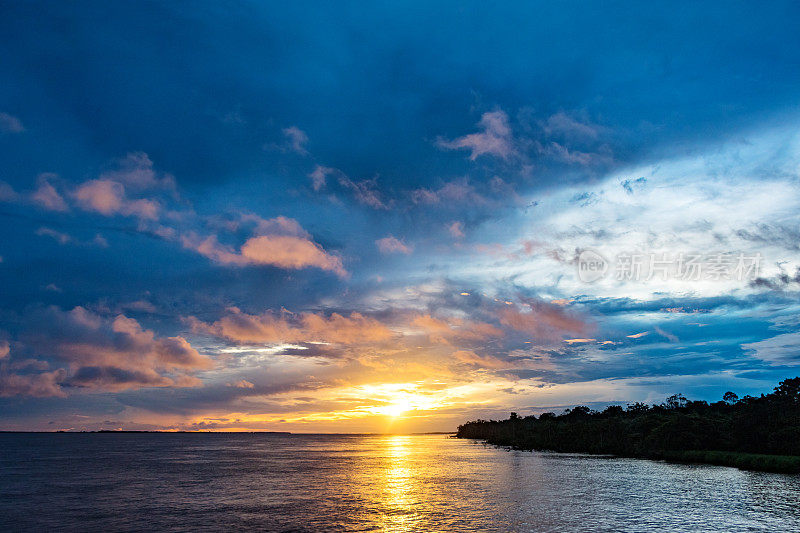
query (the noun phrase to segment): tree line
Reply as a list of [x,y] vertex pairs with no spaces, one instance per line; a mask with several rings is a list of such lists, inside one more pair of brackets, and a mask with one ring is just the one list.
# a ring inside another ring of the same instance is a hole
[[[759,397],[747,396],[740,398],[733,392],[726,392],[721,400],[713,403],[689,400],[680,394],[670,395],[663,404],[649,405],[637,402],[626,406],[612,405],[599,412],[583,405],[566,410],[562,414],[546,413],[522,417],[513,412],[507,420],[478,420],[465,423],[458,428],[457,438],[485,439],[489,443],[523,449],[602,454],[636,457],[687,459],[694,458],[702,462],[713,462],[712,457],[742,458],[742,454],[763,454],[789,456],[800,456],[800,377],[783,380],[773,392]],[[788,462],[800,469],[800,457]],[[729,463],[733,460],[719,459],[715,462]],[[788,468],[762,468],[783,471]],[[713,454],[700,452],[730,452]]]

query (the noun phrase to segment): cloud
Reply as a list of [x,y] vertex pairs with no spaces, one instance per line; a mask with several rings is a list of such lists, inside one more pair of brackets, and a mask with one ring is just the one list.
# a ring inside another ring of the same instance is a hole
[[97,390],[114,391],[147,387],[190,387],[199,386],[202,382],[194,377],[183,374],[169,379],[153,369],[136,370],[104,366],[85,366],[80,368],[70,377],[69,384],[73,387],[79,387]]
[[[614,260],[623,254],[636,252],[668,254],[673,258],[701,251],[730,253],[735,256],[761,257],[760,280],[723,279],[718,281],[688,280],[673,276],[666,280],[656,277],[640,283],[623,281],[626,295],[640,299],[652,299],[679,291],[692,292],[700,296],[715,296],[737,290],[754,293],[767,288],[797,288],[793,281],[798,262],[796,217],[800,196],[788,176],[796,175],[798,157],[787,159],[783,151],[754,135],[748,143],[730,143],[700,155],[675,159],[616,172],[592,184],[567,184],[552,191],[552,195],[537,197],[538,207],[523,214],[503,218],[520,231],[495,240],[502,243],[534,238],[539,244],[525,259],[497,265],[495,259],[474,258],[470,265],[452,266],[454,270],[464,276],[489,268],[500,268],[498,274],[527,285],[557,284],[563,297],[586,293],[611,297],[618,296],[622,286],[614,269],[620,265]],[[611,269],[605,278],[589,285],[580,282],[572,262],[557,263],[553,258],[572,259],[586,249],[595,251],[612,262]],[[762,175],[763,187],[752,188],[752,175]],[[622,184],[631,177],[631,195]],[[787,276],[782,276],[776,264],[782,264]],[[794,134],[789,145],[798,141]],[[764,175],[765,168],[774,169]],[[647,182],[635,182],[644,177]]]
[[302,130],[295,126],[292,126],[287,128],[282,129],[282,133],[286,137],[289,149],[299,154],[304,155],[308,153],[305,147],[309,139],[306,133]]
[[109,366],[132,370],[173,370],[177,369],[190,370],[212,368],[211,360],[200,354],[182,337],[157,338],[153,331],[143,329],[137,321],[120,314],[112,318],[104,317],[79,306],[67,312],[55,307],[49,307],[35,312],[26,319],[27,329],[21,336],[22,342],[33,350],[35,356],[53,355],[58,360],[68,362],[75,366]]
[[447,229],[451,236],[456,239],[460,239],[465,237],[463,223],[459,221],[455,221],[447,225]]
[[758,277],[750,281],[750,286],[760,288],[766,288],[772,290],[779,291],[788,290],[800,283],[800,267],[798,267],[793,275],[786,273],[782,265],[779,265],[780,272],[771,277]]
[[583,344],[587,343],[594,342],[597,340],[593,338],[576,338],[574,339],[564,339],[564,342],[570,345],[575,344]]
[[[530,136],[516,139],[516,146],[525,148],[527,156],[536,155],[535,163],[537,167],[546,166],[553,163],[559,164],[576,165],[584,167],[607,165],[614,163],[613,152],[608,140],[607,129],[592,123],[584,117],[577,117],[573,114],[558,112],[544,119],[535,119],[533,110],[529,108],[522,108],[518,115],[521,126]],[[526,156],[521,160],[528,161]]]
[[673,334],[668,332],[657,326],[653,329],[655,329],[656,333],[670,341],[674,343],[679,342],[679,340],[677,336]]
[[592,328],[581,319],[569,313],[560,306],[525,298],[524,302],[529,310],[521,309],[516,306],[507,306],[498,310],[497,314],[502,324],[513,329],[531,335],[536,341],[560,341],[565,333],[572,334],[584,334]]
[[43,372],[35,374],[20,374],[6,373],[0,368],[0,397],[26,396],[27,397],[65,397],[66,395],[60,385],[64,380],[66,376],[66,371],[62,369],[49,372]]
[[455,221],[447,225],[447,230],[454,239],[462,239],[466,236],[464,232],[464,222]]
[[359,203],[366,205],[375,209],[389,209],[389,207],[381,198],[380,192],[377,189],[377,178],[369,179],[356,182],[344,175],[341,175],[338,180],[340,185],[345,188],[351,190],[354,196]]
[[482,341],[494,337],[500,337],[504,334],[502,330],[491,324],[453,317],[445,320],[426,315],[418,315],[412,319],[411,324],[420,329],[435,342],[448,344],[454,341]]
[[96,314],[82,307],[76,307],[69,312],[53,306],[34,310],[23,319],[24,328],[18,339],[17,346],[13,354],[60,367],[54,372],[35,374],[12,374],[3,368],[0,395],[62,396],[65,392],[64,388],[83,388],[101,391],[115,391],[145,387],[196,386],[201,383],[192,374],[197,371],[212,369],[213,361],[193,348],[184,337],[156,337],[154,331],[143,329],[137,321],[120,314],[112,318]]
[[411,254],[413,250],[413,246],[406,245],[404,242],[391,235],[377,240],[375,242],[381,253],[388,254],[394,253]]
[[52,238],[62,245],[66,244],[72,241],[72,237],[70,235],[45,227],[40,227],[35,233],[39,236],[47,236]]
[[66,233],[44,226],[37,229],[34,233],[38,236],[45,236],[53,239],[61,245],[72,244],[80,246],[97,246],[105,248],[109,246],[108,242],[102,235],[98,234],[92,239],[88,241],[81,241]]
[[614,160],[609,153],[601,152],[587,152],[576,149],[554,141],[551,141],[546,143],[537,145],[539,154],[568,164],[575,164],[585,166],[594,165],[609,164]]
[[[342,278],[348,275],[339,257],[329,254],[319,245],[308,238],[303,231],[303,235],[258,235],[247,239],[238,253],[231,247],[220,243],[215,235],[201,237],[194,233],[189,233],[181,237],[182,245],[220,264],[241,266],[248,265],[268,265],[286,269],[298,269],[314,267],[333,272]],[[261,220],[256,233],[272,232],[276,227],[285,229],[290,224],[302,231],[296,221],[281,216],[275,219]]]
[[310,234],[304,230],[297,220],[283,216],[279,216],[268,219],[265,219],[257,215],[249,214],[243,214],[239,217],[242,225],[252,225],[254,235],[282,235],[309,238]]
[[313,171],[308,176],[312,181],[312,187],[316,192],[325,187],[327,178],[330,175],[340,173],[337,169],[329,167],[325,167],[317,164]]
[[327,186],[328,182],[328,177],[337,177],[338,185],[355,198],[360,204],[368,206],[374,209],[389,210],[391,202],[386,202],[377,187],[377,177],[358,181],[353,180],[340,170],[335,168],[316,165],[313,171],[307,175],[312,180],[312,187],[315,191],[319,191]]
[[125,187],[119,182],[106,179],[96,179],[85,182],[78,187],[73,194],[79,204],[84,210],[97,212],[106,216],[119,214],[127,216],[135,216],[141,219],[156,220],[159,213],[159,204],[155,201],[147,199],[130,200],[126,198]]
[[13,202],[19,200],[19,194],[14,190],[12,186],[7,183],[3,181],[0,181],[0,201],[7,202]]
[[626,179],[620,183],[625,191],[629,194],[634,194],[635,190],[642,188],[647,183],[647,179],[643,177],[633,179]]
[[749,354],[772,365],[788,365],[793,366],[800,365],[800,333],[787,333],[756,342],[743,344],[741,345],[742,349]]
[[313,313],[291,313],[283,311],[279,315],[269,311],[259,315],[251,315],[244,313],[237,308],[230,308],[227,315],[210,324],[204,323],[191,316],[188,320],[194,331],[206,333],[240,343],[255,342],[289,343],[306,342],[323,342],[339,344],[361,344],[387,341],[393,337],[394,333],[378,320],[353,312],[347,317],[336,313],[325,315]]
[[[134,216],[139,219],[140,228],[167,240],[180,242],[183,246],[209,258],[218,263],[228,265],[270,265],[287,269],[314,267],[333,272],[342,277],[348,276],[340,257],[328,253],[312,239],[296,220],[280,216],[268,219],[251,214],[242,214],[232,220],[201,219],[191,211],[164,211],[158,200],[146,198],[128,198],[127,193],[128,188],[139,191],[157,189],[174,191],[175,182],[171,175],[156,172],[147,154],[138,152],[129,154],[119,162],[118,169],[104,173],[99,178],[83,182],[71,194],[82,209],[108,216],[117,215]],[[215,234],[202,236],[193,230],[182,230],[181,226],[189,228],[191,224],[219,225],[230,231],[249,230],[252,236],[245,241],[238,250],[232,246],[221,243]],[[178,227],[162,224],[159,220],[162,216],[167,223],[178,223]],[[49,235],[58,239],[52,230],[43,230]]]
[[242,389],[252,389],[256,386],[251,382],[243,379],[237,382],[228,384],[228,386],[229,386]]
[[241,255],[244,259],[253,264],[266,264],[289,269],[297,269],[311,266],[334,272],[342,278],[347,275],[340,258],[326,253],[321,246],[307,239],[289,236],[260,236],[251,238],[241,247]]
[[118,305],[118,309],[124,309],[139,312],[149,313],[151,314],[157,312],[157,308],[150,302],[145,300],[135,300],[137,301],[127,302]]
[[635,339],[641,338],[645,336],[649,335],[649,332],[647,331],[646,331],[638,333],[625,336],[628,338]]
[[[161,204],[158,199],[141,197],[144,191],[169,192],[173,199],[178,199],[175,182],[171,175],[155,172],[153,164],[146,153],[136,152],[127,155],[118,161],[117,169],[102,173],[97,179],[88,180],[70,188],[67,194],[82,210],[99,213],[105,216],[121,215],[126,216],[135,216],[140,222],[157,220],[162,214]],[[20,195],[6,183],[0,181],[0,201],[27,201],[50,211],[65,212],[69,210],[69,206],[64,196],[51,182],[57,175],[50,173],[43,173],[38,176],[37,187],[34,191]],[[129,196],[129,192],[135,192],[134,197]],[[164,213],[175,217],[176,213]]]
[[154,164],[145,152],[131,152],[118,161],[118,169],[105,172],[100,175],[100,179],[117,182],[132,190],[166,189],[173,190],[177,187],[173,175],[157,172],[154,168]]
[[193,232],[181,236],[181,242],[184,248],[194,251],[208,258],[217,263],[228,265],[244,265],[248,262],[231,247],[219,243],[218,238],[214,235],[202,237]]
[[462,363],[472,366],[480,368],[498,369],[507,368],[512,365],[510,363],[489,355],[481,356],[470,350],[457,350],[452,353],[452,357]]
[[64,199],[52,185],[46,179],[51,175],[44,174],[39,177],[39,182],[37,190],[32,193],[31,198],[33,202],[47,210],[63,212],[67,211],[68,207]]
[[437,139],[437,144],[440,148],[452,150],[466,149],[471,151],[469,159],[473,160],[482,155],[491,155],[506,159],[516,154],[508,118],[505,112],[500,110],[484,113],[478,125],[483,131],[479,133],[474,133],[449,141],[443,138]]
[[[106,216],[122,215],[135,217],[142,221],[157,221],[162,214],[174,216],[178,213],[162,213],[161,202],[154,197],[142,197],[146,191],[150,196],[154,193],[162,195],[168,192],[174,199],[178,199],[175,180],[172,175],[157,172],[148,155],[142,152],[131,152],[117,162],[117,168],[103,173],[96,179],[86,181],[77,186],[71,194],[78,206],[87,211],[96,212]],[[132,192],[133,196],[128,195]]]
[[26,131],[21,121],[16,117],[4,112],[0,112],[0,132],[11,133],[20,133]]
[[542,123],[542,129],[546,135],[550,136],[559,135],[567,137],[595,139],[599,136],[600,129],[598,126],[580,121],[563,112],[559,112],[550,116],[547,120]]
[[476,191],[475,187],[470,184],[467,178],[455,180],[446,183],[437,189],[432,189],[422,188],[411,191],[411,199],[416,204],[444,204],[447,206],[455,207],[462,204],[477,205],[485,205],[489,203],[487,199]]

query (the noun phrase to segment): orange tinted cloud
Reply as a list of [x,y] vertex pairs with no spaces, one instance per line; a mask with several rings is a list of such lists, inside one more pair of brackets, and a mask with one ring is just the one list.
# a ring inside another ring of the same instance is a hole
[[375,241],[380,251],[385,254],[394,253],[411,254],[414,248],[408,245],[393,236],[387,236],[389,237],[382,238]]
[[457,360],[465,364],[477,367],[495,369],[506,368],[510,364],[492,356],[481,356],[472,351],[466,350],[459,350],[452,353],[452,356]]
[[[21,375],[9,374],[0,368],[0,394],[45,396],[62,395],[61,385],[108,391],[114,391],[154,386],[195,386],[201,384],[191,373],[212,368],[213,361],[193,348],[183,337],[156,337],[154,331],[143,329],[137,321],[120,314],[113,318],[102,316],[79,306],[67,312],[55,307],[37,310],[25,319],[26,329],[21,335],[19,344],[21,357],[32,357],[36,359],[25,359],[41,366],[60,366],[56,371]],[[12,365],[16,356],[15,351],[12,355]]]
[[233,383],[229,383],[228,386],[244,389],[252,389],[256,386],[253,383],[243,379]]
[[214,234],[203,238],[192,231],[181,236],[181,241],[184,247],[192,250],[220,264],[241,266],[246,265],[269,265],[287,269],[297,269],[314,267],[333,272],[345,278],[348,274],[343,266],[341,258],[325,251],[319,244],[315,243],[295,220],[281,216],[266,220],[253,215],[243,215],[241,219],[243,223],[254,224],[253,236],[246,240],[238,252],[233,247],[220,243]]
[[491,155],[506,159],[516,153],[508,118],[505,112],[500,110],[484,113],[478,125],[484,130],[479,133],[469,134],[451,141],[441,138],[437,140],[438,146],[445,149],[466,149],[471,151],[470,159],[474,160],[478,157],[485,154]]
[[124,185],[115,181],[106,179],[96,179],[87,181],[80,185],[74,193],[75,198],[80,206],[87,211],[94,211],[107,216],[118,214],[136,216],[143,219],[154,220],[158,218],[159,206],[157,202],[147,199],[130,200],[126,198]]
[[0,369],[0,397],[24,396],[35,397],[65,397],[66,395],[60,387],[60,382],[66,377],[66,370],[60,369],[56,371],[22,375],[6,373]]
[[459,221],[455,221],[447,225],[447,228],[450,234],[453,238],[460,239],[465,237],[464,228],[463,223]]
[[311,266],[334,272],[342,277],[347,275],[340,258],[326,253],[321,246],[305,238],[289,236],[258,236],[248,240],[241,248],[241,256],[251,263],[272,265],[284,268],[293,268],[297,269]]
[[445,321],[428,315],[417,315],[412,321],[413,325],[424,330],[435,342],[447,342],[454,339],[467,340],[483,340],[490,337],[499,337],[503,335],[503,331],[491,324],[466,320],[458,318],[451,318]]
[[341,344],[361,344],[388,340],[394,336],[393,332],[379,321],[355,312],[348,317],[335,313],[328,316],[312,313],[304,313],[294,314],[285,312],[280,314],[268,312],[258,315],[249,315],[236,308],[229,308],[229,314],[210,324],[205,323],[190,317],[189,322],[195,331],[207,333],[237,342],[323,342]]
[[581,334],[587,332],[590,328],[584,321],[566,312],[561,307],[542,302],[526,301],[530,308],[530,312],[524,312],[515,307],[509,306],[499,310],[498,315],[502,324],[518,331],[528,333],[542,340],[559,341],[564,333]]

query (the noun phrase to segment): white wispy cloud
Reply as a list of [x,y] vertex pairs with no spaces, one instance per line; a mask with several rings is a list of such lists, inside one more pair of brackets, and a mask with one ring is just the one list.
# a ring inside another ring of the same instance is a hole
[[[796,185],[800,163],[800,137],[792,131],[759,131],[747,136],[747,143],[732,141],[693,156],[663,160],[614,172],[593,183],[567,186],[530,199],[537,208],[520,210],[471,229],[471,237],[505,252],[488,257],[477,256],[467,263],[455,256],[451,265],[454,271],[471,279],[485,280],[511,278],[530,286],[557,285],[562,295],[586,294],[613,297],[623,294],[633,298],[648,299],[670,294],[706,296],[757,291],[742,279],[694,280],[655,277],[637,282],[620,280],[613,270],[618,254],[653,253],[676,257],[680,254],[742,253],[750,257],[760,254],[761,275],[768,277],[793,272],[800,263],[800,247],[792,236],[800,223],[800,190]],[[613,269],[599,281],[587,284],[578,280],[575,259],[582,250],[593,250],[605,258]]]

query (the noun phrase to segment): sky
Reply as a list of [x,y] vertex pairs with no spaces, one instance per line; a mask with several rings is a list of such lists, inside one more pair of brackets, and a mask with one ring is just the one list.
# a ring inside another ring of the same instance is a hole
[[705,2],[701,3],[469,2],[3,2],[0,11],[0,430],[259,430],[305,432],[387,432],[450,431],[467,420],[637,402],[660,403],[671,393],[714,402],[727,390],[754,395],[770,392],[779,380],[800,375],[800,38],[797,3]]

